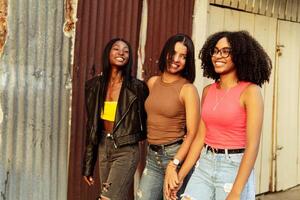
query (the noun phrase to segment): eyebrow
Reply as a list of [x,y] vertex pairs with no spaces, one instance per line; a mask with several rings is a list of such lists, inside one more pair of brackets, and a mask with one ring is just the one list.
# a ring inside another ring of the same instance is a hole
[[[116,44],[115,44],[111,47],[120,47],[120,45]],[[129,47],[128,46],[124,46],[123,49],[126,49],[124,48],[129,49]]]

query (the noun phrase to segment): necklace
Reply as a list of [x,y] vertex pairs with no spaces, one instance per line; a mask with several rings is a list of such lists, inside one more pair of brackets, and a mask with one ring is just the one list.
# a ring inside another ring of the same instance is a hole
[[225,94],[219,98],[218,93],[218,89],[216,89],[216,92],[215,95],[216,93],[215,104],[212,109],[214,112],[218,106],[226,96],[229,92],[231,89],[232,88],[228,88],[227,90],[226,88]]

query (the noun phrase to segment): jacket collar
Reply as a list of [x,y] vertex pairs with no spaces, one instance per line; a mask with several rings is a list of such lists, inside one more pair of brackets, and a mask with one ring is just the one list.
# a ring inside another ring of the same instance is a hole
[[123,82],[120,93],[118,101],[117,109],[116,114],[114,126],[114,130],[116,129],[120,122],[124,117],[130,108],[131,104],[137,99],[137,97],[134,92],[130,89],[128,82],[127,84]]

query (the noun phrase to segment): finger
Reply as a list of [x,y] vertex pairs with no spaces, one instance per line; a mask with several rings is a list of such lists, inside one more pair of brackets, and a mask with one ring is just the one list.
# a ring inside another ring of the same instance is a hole
[[90,187],[90,183],[88,177],[84,176],[84,180]]
[[177,183],[175,179],[174,182],[173,180],[170,184],[170,188],[173,190],[175,189],[179,186],[178,181]]
[[165,196],[168,197],[169,195],[169,188],[167,182],[165,182],[164,189]]
[[89,181],[92,186],[94,183],[94,179],[91,177],[89,177]]

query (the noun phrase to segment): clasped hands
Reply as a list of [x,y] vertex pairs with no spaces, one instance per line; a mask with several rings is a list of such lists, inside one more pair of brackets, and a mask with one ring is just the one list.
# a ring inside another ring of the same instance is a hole
[[170,162],[167,167],[166,169],[164,181],[164,196],[166,200],[177,200],[177,193],[181,186],[182,186],[182,182],[183,182],[178,175],[177,170],[177,166],[171,162]]

